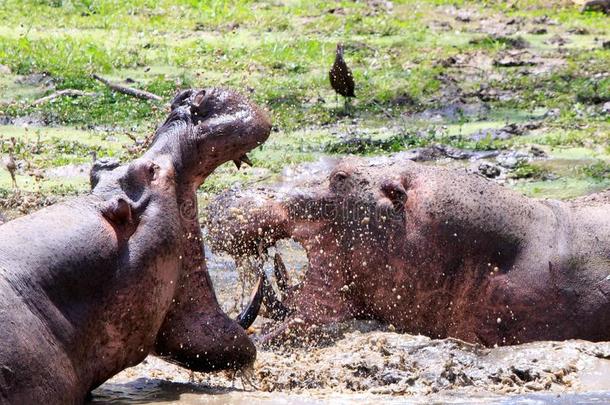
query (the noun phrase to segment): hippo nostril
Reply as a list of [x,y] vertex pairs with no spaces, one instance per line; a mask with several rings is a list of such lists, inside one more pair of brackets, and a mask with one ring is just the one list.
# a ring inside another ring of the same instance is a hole
[[391,201],[395,208],[399,208],[403,206],[407,199],[407,192],[403,185],[397,181],[385,181],[381,186],[381,190],[384,195]]
[[342,181],[348,178],[348,174],[346,172],[342,171],[338,171],[332,176],[331,181],[332,182],[338,181]]
[[349,187],[350,187],[349,182],[346,181],[350,175],[344,171],[338,171],[332,175],[330,179],[330,185],[329,183],[330,188],[333,192],[343,194],[341,193],[347,192]]

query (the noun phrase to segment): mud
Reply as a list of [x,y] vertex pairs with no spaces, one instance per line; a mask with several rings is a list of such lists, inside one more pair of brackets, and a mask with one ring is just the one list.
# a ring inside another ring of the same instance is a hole
[[610,381],[605,377],[610,370],[610,343],[595,344],[586,342],[544,342],[517,346],[488,349],[451,339],[435,340],[420,336],[403,335],[386,331],[369,331],[367,325],[355,325],[342,326],[346,331],[341,339],[327,347],[310,350],[299,350],[283,353],[263,352],[254,369],[262,391],[294,391],[299,392],[313,390],[336,392],[365,392],[373,394],[402,395],[423,395],[459,392],[466,394],[513,394],[540,391],[562,392],[568,390],[585,390],[610,389]]
[[336,343],[323,347],[273,351],[261,349],[253,370],[235,375],[193,373],[151,356],[143,363],[116,376],[94,392],[92,403],[134,403],[171,402],[188,404],[195,403],[238,403],[249,400],[265,403],[329,403],[358,401],[367,403],[394,402],[503,403],[525,401],[563,402],[568,401],[604,402],[610,400],[610,343],[591,343],[582,341],[542,342],[518,346],[488,349],[451,339],[438,340],[377,330],[378,325],[367,323],[354,323],[339,326],[337,332],[343,335]]

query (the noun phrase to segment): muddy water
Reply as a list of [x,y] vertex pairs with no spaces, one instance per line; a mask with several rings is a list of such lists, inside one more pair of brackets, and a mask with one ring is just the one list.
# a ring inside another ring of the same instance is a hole
[[[316,348],[260,349],[254,368],[235,375],[231,373],[195,374],[150,355],[143,363],[117,375],[94,392],[93,403],[120,404],[172,403],[181,404],[240,404],[246,402],[269,404],[415,403],[490,404],[521,403],[527,404],[566,403],[610,403],[610,342],[596,343],[581,341],[555,342],[541,342],[517,346],[488,349],[451,339],[436,340],[421,336],[397,334],[374,322],[358,321],[339,325],[328,331],[336,340]],[[239,280],[234,262],[228,257],[215,255],[207,251],[210,271],[224,308],[230,310],[239,296],[235,286]],[[306,259],[299,245],[286,241],[278,246],[295,283],[306,267]]]
[[297,350],[281,353],[261,351],[250,377],[252,383],[240,376],[195,374],[151,356],[145,362],[118,375],[94,392],[93,403],[121,404],[125,403],[230,404],[248,401],[266,404],[333,403],[471,403],[492,404],[515,403],[610,403],[610,385],[608,378],[610,367],[610,345],[575,341],[558,343],[545,342],[517,347],[488,350],[451,340],[432,340],[422,337],[375,331],[354,331],[348,333],[333,346],[311,350]]

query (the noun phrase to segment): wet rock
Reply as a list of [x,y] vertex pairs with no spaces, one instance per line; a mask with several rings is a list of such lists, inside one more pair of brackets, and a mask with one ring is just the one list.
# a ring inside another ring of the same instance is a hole
[[528,154],[524,153],[520,151],[507,151],[509,152],[504,152],[497,156],[496,160],[500,166],[509,169],[514,169],[518,166],[528,161],[529,157]]
[[562,111],[558,108],[552,108],[554,109],[550,109],[544,113],[543,118],[556,118],[560,116],[561,112]]
[[540,148],[536,146],[531,146],[530,148],[530,152],[534,157],[539,158],[547,158],[548,156],[546,152]]
[[35,73],[17,78],[15,81],[18,84],[33,86],[42,86],[49,87],[53,85],[53,78],[49,74],[42,72],[44,73]]
[[445,145],[438,144],[423,148],[417,148],[396,154],[414,161],[429,161],[444,158],[448,158],[458,160],[467,160],[465,159],[476,160],[491,158],[496,156],[500,153],[494,150],[488,151],[477,151],[460,149]]
[[540,35],[547,34],[548,32],[548,30],[546,28],[542,27],[538,27],[531,30],[530,29],[530,34],[536,35]]
[[514,92],[510,90],[503,90],[492,87],[486,84],[481,84],[480,89],[474,94],[481,100],[486,102],[499,100],[500,101],[506,101],[513,100],[516,96]]
[[499,129],[483,129],[476,132],[470,135],[469,139],[473,141],[494,140],[504,140],[514,137],[515,133],[509,130],[509,131],[504,130],[504,127]]
[[606,114],[610,114],[610,101],[603,103],[602,110],[601,108],[602,113]]
[[467,22],[471,22],[473,17],[473,13],[472,12],[464,11],[459,11],[455,18],[456,20],[457,21],[467,23]]
[[574,27],[576,28],[569,29],[567,32],[571,34],[578,35],[587,35],[591,32],[585,28],[581,27]]
[[482,162],[478,167],[478,172],[482,175],[488,178],[495,178],[501,175],[501,168],[496,165],[486,162]]
[[543,16],[534,18],[533,21],[535,24],[550,25],[556,25],[559,23],[546,15]]
[[544,42],[547,44],[561,46],[563,46],[571,42],[567,39],[559,35],[555,35]]
[[11,124],[17,126],[26,127],[24,126],[37,127],[41,127],[47,125],[47,123],[41,115],[37,114],[32,114],[28,115],[14,118],[11,120]]
[[517,53],[507,53],[500,55],[498,59],[494,60],[493,65],[499,67],[511,67],[532,66],[536,65],[536,62],[532,56],[528,53],[521,52]]
[[488,139],[493,140],[505,140],[513,137],[522,135],[528,131],[539,128],[542,124],[535,122],[531,122],[523,124],[511,123],[501,128],[482,129],[470,135],[469,139],[473,141],[480,141]]
[[[453,55],[439,62],[442,67],[457,67],[462,71],[465,69],[474,69],[478,73],[493,69],[492,59],[489,55],[482,51],[476,51],[472,52],[466,52]],[[461,71],[456,73],[462,73]]]
[[610,14],[610,0],[589,0],[584,3],[581,9],[581,12],[588,12],[593,11],[602,12],[606,14]]
[[437,159],[445,156],[442,153],[434,148],[415,148],[404,152],[400,152],[399,155],[403,156],[407,159],[414,161],[429,161]]

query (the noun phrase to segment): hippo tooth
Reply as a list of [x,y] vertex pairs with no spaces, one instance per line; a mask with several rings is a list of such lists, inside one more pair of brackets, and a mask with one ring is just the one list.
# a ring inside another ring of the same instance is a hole
[[244,154],[238,159],[233,160],[233,161],[239,171],[242,162],[248,164],[249,166],[253,166],[252,162],[251,161],[246,154]]

